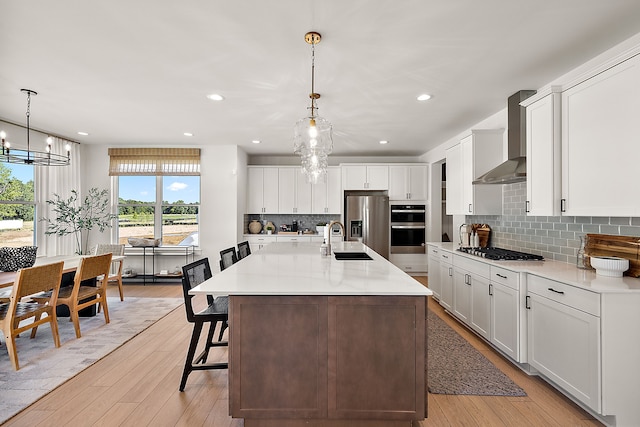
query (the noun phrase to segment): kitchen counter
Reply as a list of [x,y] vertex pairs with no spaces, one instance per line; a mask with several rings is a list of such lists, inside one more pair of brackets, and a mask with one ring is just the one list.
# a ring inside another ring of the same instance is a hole
[[375,252],[360,243],[335,241],[332,252],[366,252],[372,260],[336,260],[334,256],[320,256],[320,243],[298,242],[275,242],[255,252],[195,287],[191,294],[229,294],[229,411],[232,418],[244,418],[244,427],[309,426],[337,427],[349,425],[356,420],[359,427],[404,427],[427,416],[426,379],[426,299],[432,292]]
[[399,295],[430,296],[432,292],[378,254],[361,243],[340,241],[332,244],[332,252],[364,252],[370,255],[374,260],[352,261],[337,261],[334,256],[324,257],[320,256],[320,243],[297,242],[289,243],[273,243],[224,270],[224,274],[218,274],[193,289],[191,293],[231,295]]
[[640,291],[640,278],[635,278],[627,276],[620,278],[614,278],[596,275],[595,270],[587,270],[579,269],[573,264],[561,262],[553,260],[535,261],[494,261],[457,251],[458,245],[450,242],[428,242],[427,244],[439,247],[444,250],[453,252],[454,254],[472,259],[518,272],[522,272],[569,284],[592,291],[592,292],[603,293],[613,292],[617,293],[624,292],[636,292]]

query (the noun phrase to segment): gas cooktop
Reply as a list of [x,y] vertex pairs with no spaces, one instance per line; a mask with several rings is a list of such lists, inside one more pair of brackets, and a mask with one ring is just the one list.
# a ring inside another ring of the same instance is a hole
[[536,260],[544,260],[542,256],[511,250],[494,247],[460,247],[458,251],[492,260],[517,260],[521,261]]

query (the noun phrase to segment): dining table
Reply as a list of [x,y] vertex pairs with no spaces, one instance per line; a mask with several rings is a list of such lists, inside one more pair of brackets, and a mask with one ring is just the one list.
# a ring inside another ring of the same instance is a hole
[[[63,271],[63,275],[70,273],[74,273],[77,269],[80,263],[81,259],[91,255],[58,255],[60,256],[42,257],[37,257],[34,266],[39,266],[64,261]],[[8,303],[12,292],[12,286],[16,278],[17,272],[0,272],[0,303]],[[123,255],[112,256],[112,262],[123,262],[125,258],[124,254]]]

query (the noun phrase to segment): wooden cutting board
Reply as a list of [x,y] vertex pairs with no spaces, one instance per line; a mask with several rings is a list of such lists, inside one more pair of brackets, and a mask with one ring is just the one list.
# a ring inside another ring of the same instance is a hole
[[640,277],[640,237],[628,236],[597,234],[586,234],[585,249],[586,256],[608,256],[624,258],[629,260],[629,269],[623,275],[635,277]]

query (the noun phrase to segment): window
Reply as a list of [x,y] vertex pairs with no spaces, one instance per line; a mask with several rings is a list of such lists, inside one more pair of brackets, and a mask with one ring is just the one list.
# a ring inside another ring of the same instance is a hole
[[163,245],[198,244],[199,209],[200,201],[200,176],[118,176],[118,192],[119,196],[118,207],[118,239],[120,243],[126,244],[129,237],[151,238],[162,238]]
[[109,148],[110,176],[118,176],[118,242],[126,244],[129,237],[148,238],[161,238],[164,245],[198,245],[198,235],[200,200],[200,150],[179,148]]
[[0,163],[0,246],[9,246],[14,247],[35,245],[35,224],[36,220],[34,198],[34,167],[29,165],[6,163]]

